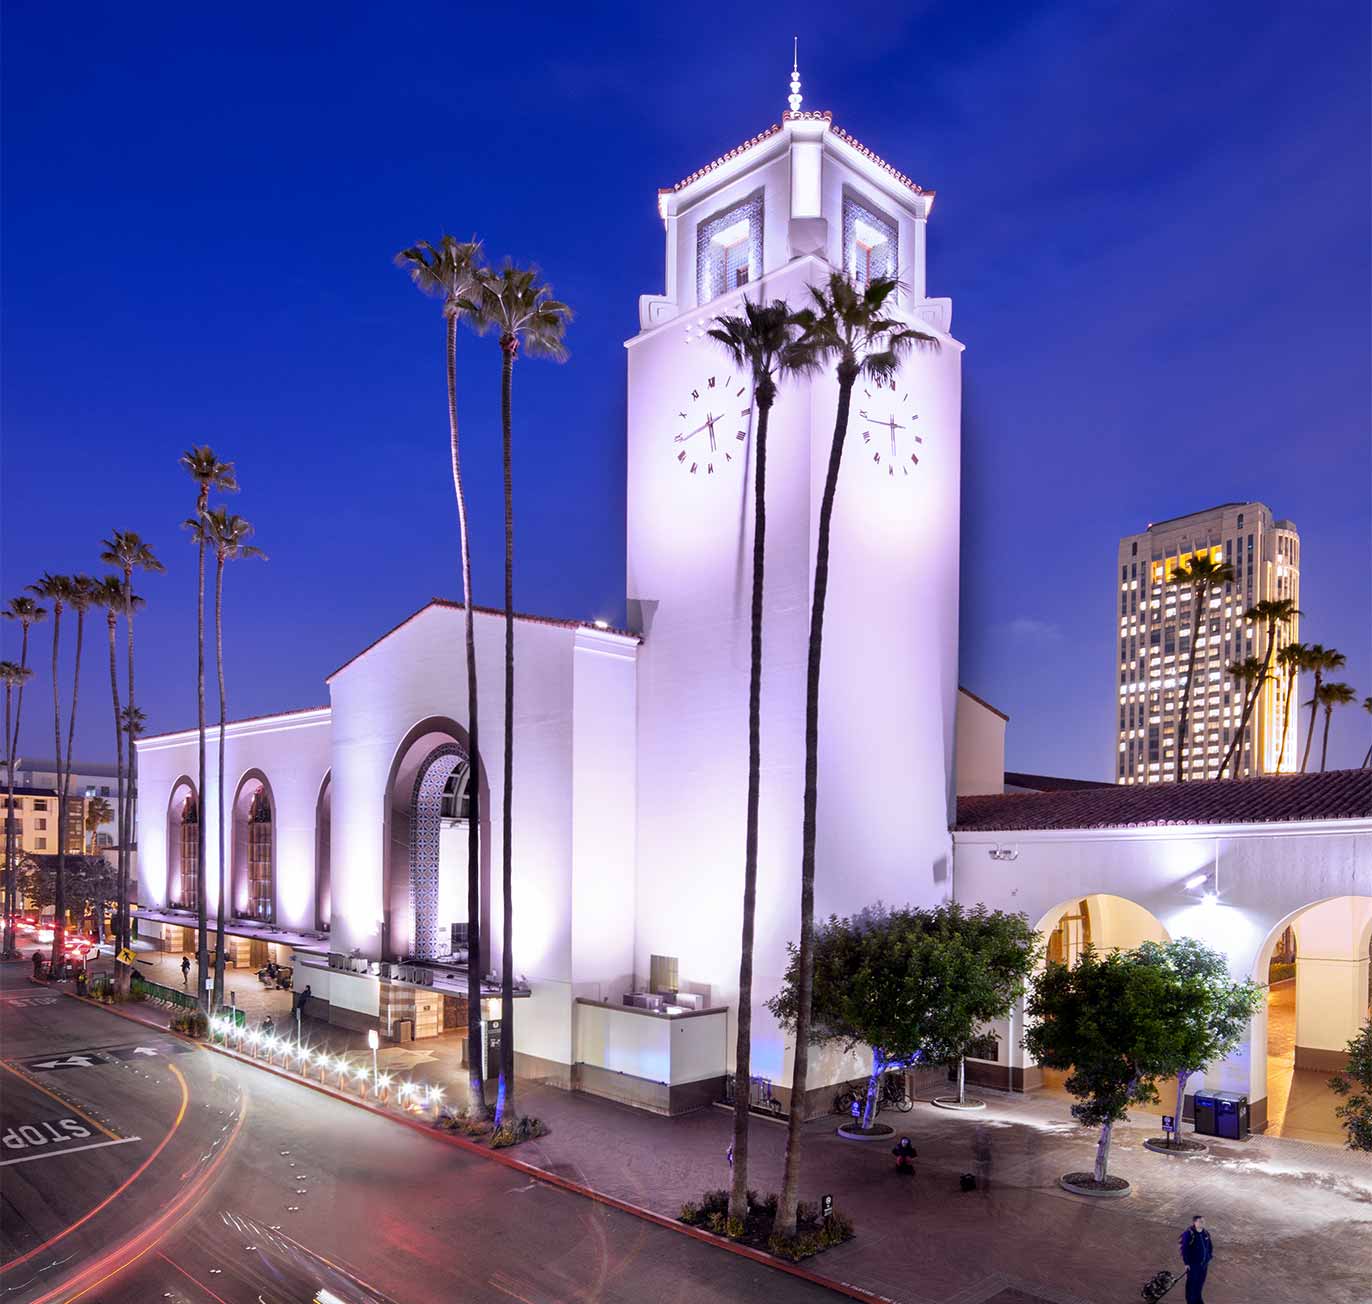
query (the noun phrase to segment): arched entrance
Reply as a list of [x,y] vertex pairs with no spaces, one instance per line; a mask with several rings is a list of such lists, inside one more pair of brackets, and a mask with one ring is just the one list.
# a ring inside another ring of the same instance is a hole
[[315,819],[315,871],[314,875],[315,927],[320,931],[329,932],[332,912],[331,889],[331,771],[327,771],[324,777],[316,804]]
[[199,806],[195,785],[188,776],[183,776],[173,785],[167,808],[166,849],[166,901],[170,906],[191,910],[197,909],[197,877],[199,854]]
[[474,811],[470,779],[471,768],[465,732],[451,720],[435,717],[414,727],[397,750],[386,792],[386,869],[383,956],[389,960],[437,960],[460,950],[465,944],[468,909],[467,853],[469,821],[474,816],[479,822],[481,857],[481,903],[483,935],[489,935],[489,829],[484,774],[479,774]]
[[249,770],[239,781],[232,806],[231,893],[232,912],[236,917],[270,923],[275,921],[275,804],[269,782],[260,770]]
[[1253,1045],[1266,1050],[1267,1130],[1276,1135],[1342,1144],[1343,1130],[1333,1111],[1339,1099],[1328,1087],[1329,1076],[1346,1065],[1345,1047],[1372,1010],[1372,896],[1343,896],[1311,904],[1287,917],[1275,927],[1259,953],[1254,978],[1267,986],[1267,1004],[1254,1021]]

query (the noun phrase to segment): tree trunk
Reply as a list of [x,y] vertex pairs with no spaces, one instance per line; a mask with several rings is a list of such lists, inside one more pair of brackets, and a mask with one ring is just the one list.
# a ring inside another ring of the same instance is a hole
[[[115,931],[114,942],[116,951],[127,945],[127,903],[124,893],[124,869],[126,853],[124,829],[124,777],[125,755],[117,671],[117,612],[111,609],[107,614],[110,677],[116,738],[116,836],[117,842],[115,876]],[[131,972],[130,967],[116,963],[116,975],[121,993],[127,994]]]
[[1217,778],[1222,777],[1232,758],[1234,762],[1233,778],[1238,778],[1241,764],[1241,747],[1251,716],[1266,681],[1275,646],[1276,625],[1273,621],[1267,628],[1267,646],[1259,674],[1251,691],[1247,694],[1238,730],[1217,772]]
[[[69,717],[65,761],[60,774],[61,793],[60,802],[62,813],[60,817],[61,831],[59,835],[61,854],[64,863],[67,836],[66,809],[70,801],[70,784],[74,735],[79,692],[79,679],[84,638],[84,608],[78,605],[76,639],[73,675],[73,691]],[[84,847],[84,800],[82,806],[82,847]]]
[[1332,704],[1326,704],[1325,709],[1324,727],[1322,733],[1322,745],[1320,765],[1320,773],[1324,772],[1326,768],[1329,736],[1332,719]]
[[958,1061],[957,1078],[957,1098],[960,1105],[965,1103],[965,1056],[960,1056]]
[[1183,692],[1176,744],[1176,754],[1174,780],[1178,782],[1182,781],[1182,754],[1187,742],[1191,695],[1193,686],[1199,632],[1203,607],[1207,596],[1206,586],[1195,582],[1192,586],[1193,592],[1193,601],[1195,605],[1185,685]]
[[[207,829],[205,816],[207,775],[205,673],[205,522],[209,496],[209,482],[202,482],[197,499],[196,514],[200,529],[197,544],[197,679],[198,743],[197,819],[196,840],[197,850],[196,883],[198,1002],[204,1003],[205,980],[209,975],[207,939],[208,929],[207,898]],[[216,979],[212,996],[217,1003],[221,998],[222,971],[216,961]],[[180,891],[184,902],[184,885]],[[223,724],[221,719],[221,746]]]
[[1098,1142],[1094,1166],[1094,1178],[1097,1183],[1104,1183],[1108,1174],[1108,1161],[1112,1137],[1113,1121],[1107,1121],[1102,1126]]
[[1368,751],[1360,768],[1365,769],[1372,765],[1372,746],[1370,746]]
[[60,603],[54,601],[51,668],[54,717],[57,825],[58,825],[54,904],[54,933],[51,955],[51,970],[54,977],[58,976],[64,956],[65,944],[65,803],[63,795],[62,754],[59,681],[58,677],[60,625],[62,610]]
[[450,314],[446,320],[446,356],[451,468],[458,515],[464,609],[464,628],[468,707],[468,851],[467,876],[468,951],[467,972],[468,1041],[467,1050],[470,1109],[483,1118],[487,1116],[483,1067],[482,1024],[482,989],[480,825],[479,820],[485,804],[480,801],[480,778],[481,772],[478,721],[478,685],[474,631],[473,592],[466,502],[460,464],[456,392],[456,353],[457,317]]
[[125,573],[128,695],[128,783],[126,789],[126,837],[127,847],[123,871],[123,884],[127,938],[125,945],[132,946],[131,896],[132,886],[131,880],[132,858],[135,842],[137,802],[137,774],[135,685],[134,670],[134,624],[132,584],[132,568],[125,569]]
[[1311,718],[1301,765],[1300,773],[1306,773],[1315,732],[1319,695],[1322,684],[1322,670],[1317,667],[1314,672],[1312,697],[1310,705],[1311,711]]
[[1173,1134],[1171,1138],[1172,1143],[1179,1142],[1180,1138],[1184,1110],[1185,1088],[1191,1074],[1189,1070],[1182,1069],[1177,1074],[1177,1087]]
[[730,1218],[746,1219],[747,1207],[751,1081],[751,1025],[760,789],[760,703],[763,662],[763,624],[766,520],[765,511],[766,458],[769,415],[773,400],[770,377],[754,388],[758,416],[755,444],[754,518],[749,709],[749,748],[743,895],[743,910],[735,1056],[735,1091],[733,1133],[734,1160],[729,1207]]
[[[7,716],[7,784],[5,902],[5,952],[6,956],[18,954],[13,921],[18,912],[17,869],[14,842],[14,768],[17,758],[17,743],[21,719],[24,688],[24,678],[21,673],[16,692],[13,733],[9,732]],[[20,666],[22,671],[27,669],[27,658],[29,625],[26,621],[22,625]]]
[[[216,656],[219,698],[217,789],[218,859],[217,869],[218,891],[216,915],[216,949],[213,980],[213,998],[216,1006],[222,1004],[224,996],[226,895],[224,785],[225,753],[225,732],[227,721],[226,698],[222,637],[222,605],[224,556],[217,552],[215,612]],[[202,845],[206,840],[204,803],[202,798],[199,816]],[[200,882],[207,882],[202,860]]]
[[827,592],[831,522],[856,370],[840,365],[838,406],[819,518],[807,669],[807,681],[800,928],[794,1062],[785,1166],[775,1226],[782,1235],[795,1236],[798,1199],[802,1126],[807,1089],[813,976],[814,886],[817,822],[819,714],[819,697],[824,609]]
[[516,338],[502,342],[501,412],[502,416],[505,530],[505,677],[502,836],[502,953],[500,1075],[496,1114],[497,1122],[516,1119],[513,1034],[513,995],[512,810],[514,691],[513,551],[512,442],[512,370],[519,342]]
[[866,1131],[871,1128],[879,1100],[881,1076],[888,1063],[879,1048],[874,1047],[872,1068],[868,1084],[861,1121],[861,1128]]
[[1289,670],[1286,678],[1281,731],[1281,738],[1276,768],[1276,772],[1280,774],[1287,743],[1291,702],[1296,690],[1296,670],[1293,665]]

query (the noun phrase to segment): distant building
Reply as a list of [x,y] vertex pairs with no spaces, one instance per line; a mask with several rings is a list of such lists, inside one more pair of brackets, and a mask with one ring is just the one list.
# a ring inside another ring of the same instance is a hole
[[[14,792],[14,827],[16,854],[56,854],[59,849],[58,830],[59,824],[56,788],[16,786]],[[66,820],[67,832],[65,849],[69,853],[81,853],[85,846],[85,801],[74,796],[67,805]],[[7,792],[0,791],[0,810],[7,809],[9,800]],[[4,846],[2,826],[0,826],[0,849]]]
[[[74,761],[68,791],[70,804],[74,809],[77,798],[82,800],[81,818],[84,822],[85,803],[94,798],[101,798],[108,802],[112,817],[96,828],[94,849],[98,852],[111,851],[117,846],[117,768],[111,764]],[[51,759],[31,759],[20,756],[15,764],[16,806],[22,810],[18,800],[19,788],[45,789],[53,800],[52,810],[55,816],[55,801],[57,786],[57,766]],[[0,760],[0,790],[8,783],[5,763]],[[47,848],[25,847],[31,851],[56,851],[56,844],[54,840]],[[5,799],[0,791],[0,803]]]
[[[1192,590],[1166,582],[1177,567],[1199,553],[1234,566],[1235,580],[1209,596],[1198,638],[1187,742],[1182,759],[1181,778],[1213,778],[1240,722],[1245,693],[1225,669],[1230,663],[1266,653],[1266,629],[1243,619],[1243,612],[1261,600],[1289,598],[1299,602],[1300,538],[1291,521],[1275,520],[1265,504],[1231,503],[1149,525],[1143,532],[1121,538],[1119,549],[1117,636],[1118,700],[1116,779],[1125,784],[1167,782],[1177,777],[1175,747],[1194,618]],[[1287,738],[1281,769],[1288,772],[1298,767],[1298,681],[1276,677],[1264,684],[1237,759],[1237,775],[1252,776],[1277,772],[1285,718]],[[1278,646],[1300,638],[1297,617],[1277,632]],[[1291,712],[1284,710],[1287,692],[1294,694]]]

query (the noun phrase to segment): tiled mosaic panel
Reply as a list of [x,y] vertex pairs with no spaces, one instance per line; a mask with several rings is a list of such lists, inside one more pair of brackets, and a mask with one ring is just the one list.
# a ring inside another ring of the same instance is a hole
[[845,270],[852,274],[855,268],[856,224],[860,221],[880,232],[887,238],[873,252],[870,268],[871,277],[897,275],[898,263],[898,230],[893,221],[849,195],[845,194],[843,202],[843,261]]
[[711,218],[701,222],[697,228],[697,302],[703,304],[734,287],[729,282],[729,271],[741,263],[740,257],[730,262],[722,246],[712,245],[715,235],[746,218],[749,225],[747,262],[750,281],[762,275],[763,261],[763,192],[759,190],[738,204]]
[[414,925],[413,955],[416,959],[433,960],[450,951],[450,940],[438,919],[439,902],[441,805],[444,788],[455,769],[466,763],[466,753],[456,743],[450,743],[437,748],[424,763],[415,781],[410,826],[410,893]]

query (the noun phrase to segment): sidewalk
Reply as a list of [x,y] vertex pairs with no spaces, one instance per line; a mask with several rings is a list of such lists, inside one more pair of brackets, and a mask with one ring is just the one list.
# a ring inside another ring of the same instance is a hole
[[[1095,1135],[1074,1125],[1061,1098],[982,1092],[987,1110],[960,1116],[920,1102],[912,1113],[884,1119],[914,1139],[920,1156],[915,1178],[896,1175],[887,1145],[847,1142],[836,1136],[832,1118],[807,1123],[801,1196],[813,1200],[826,1193],[857,1222],[857,1238],[808,1262],[814,1270],[907,1304],[1072,1304],[1136,1300],[1142,1282],[1161,1267],[1177,1269],[1176,1237],[1193,1212],[1203,1211],[1216,1240],[1216,1262],[1206,1289],[1211,1304],[1244,1304],[1260,1298],[1365,1304],[1372,1273],[1372,1160],[1328,1146],[1261,1136],[1244,1143],[1214,1143],[1205,1157],[1177,1158],[1147,1153],[1140,1143],[1157,1131],[1148,1120],[1116,1127],[1110,1170],[1134,1182],[1134,1195],[1123,1201],[1091,1201],[1062,1192],[1055,1179],[1067,1171],[1091,1166]],[[520,1082],[519,1108],[547,1121],[551,1135],[509,1151],[526,1163],[669,1217],[707,1188],[727,1185],[731,1114],[720,1108],[669,1119],[579,1094]],[[458,1036],[381,1049],[380,1070],[442,1089],[450,1102],[466,1095]],[[752,1129],[752,1185],[767,1191],[779,1187],[786,1131],[779,1123],[757,1118]],[[310,1047],[370,1068],[365,1037],[306,1018],[302,1037]],[[979,1176],[979,1190],[964,1195],[957,1182],[963,1171]],[[165,1025],[170,1013],[145,1004],[138,1012]]]

